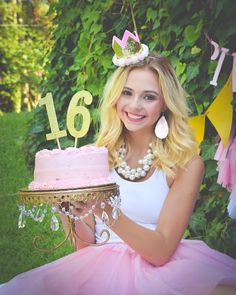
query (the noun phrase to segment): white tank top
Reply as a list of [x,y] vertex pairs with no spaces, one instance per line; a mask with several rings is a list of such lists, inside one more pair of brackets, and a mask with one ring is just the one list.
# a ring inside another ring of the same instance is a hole
[[[148,179],[141,182],[134,182],[126,180],[120,177],[114,168],[111,172],[111,176],[115,182],[119,185],[121,201],[121,209],[124,214],[138,224],[150,229],[155,230],[157,225],[160,213],[162,207],[169,190],[168,184],[167,183],[166,176],[162,170],[155,170],[154,172]],[[98,243],[103,241],[105,237],[100,237],[99,234],[104,228],[108,229],[110,233],[110,238],[108,243],[119,242],[124,242],[113,231],[104,226],[101,220],[95,217],[96,224],[95,228],[96,240]]]

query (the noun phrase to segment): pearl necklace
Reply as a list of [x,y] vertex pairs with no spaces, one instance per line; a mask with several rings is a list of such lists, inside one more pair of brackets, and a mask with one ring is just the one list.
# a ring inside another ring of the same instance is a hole
[[143,159],[138,161],[139,166],[136,168],[132,168],[126,163],[125,159],[127,152],[125,146],[121,146],[119,150],[118,151],[118,160],[119,162],[117,166],[118,168],[118,173],[122,175],[126,178],[132,180],[134,180],[140,178],[145,177],[147,173],[150,169],[152,165],[154,157],[152,150],[152,144],[150,143],[147,151]]

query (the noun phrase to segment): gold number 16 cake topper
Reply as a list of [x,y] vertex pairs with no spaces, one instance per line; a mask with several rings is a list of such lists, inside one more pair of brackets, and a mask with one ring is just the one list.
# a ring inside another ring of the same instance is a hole
[[[83,106],[78,106],[79,100],[84,98],[84,103],[89,106],[92,102],[93,98],[90,92],[84,90],[76,93],[73,96],[68,107],[66,120],[69,133],[75,138],[75,148],[77,145],[77,140],[82,137],[86,135],[89,129],[90,124],[91,120],[90,114],[87,108]],[[59,149],[61,149],[59,139],[68,135],[66,130],[59,130],[59,127],[56,115],[52,94],[48,92],[45,97],[39,100],[39,106],[46,105],[46,108],[50,126],[51,130],[51,133],[46,134],[47,140],[52,140],[56,139],[57,143]],[[82,115],[83,119],[82,120],[82,125],[80,131],[76,130],[75,125],[75,117],[78,115]]]

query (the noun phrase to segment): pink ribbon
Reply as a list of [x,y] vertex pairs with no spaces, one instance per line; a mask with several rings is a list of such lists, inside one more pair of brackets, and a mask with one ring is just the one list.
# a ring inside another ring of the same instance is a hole
[[[212,82],[211,80],[210,83],[212,85],[217,86],[217,82],[220,71],[222,67],[222,66],[226,53],[230,50],[226,48],[221,48],[221,53],[215,72],[213,78]],[[216,49],[216,46],[215,49],[215,50],[211,58],[211,60],[213,56],[214,60],[216,55],[215,51],[219,49]],[[212,42],[216,43],[213,41],[212,41]],[[218,45],[217,42],[216,44]],[[218,57],[218,54],[217,55]]]
[[215,60],[218,56],[220,52],[220,48],[218,44],[219,43],[217,43],[212,40],[211,39],[211,43],[214,47],[214,51],[212,55],[211,56],[211,60]]

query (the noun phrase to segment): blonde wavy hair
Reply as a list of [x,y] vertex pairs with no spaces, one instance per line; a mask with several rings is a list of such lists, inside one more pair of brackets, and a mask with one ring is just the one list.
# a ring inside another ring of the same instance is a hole
[[[133,69],[147,67],[153,71],[157,76],[162,92],[164,101],[167,108],[165,114],[169,127],[169,133],[166,139],[162,140],[155,137],[154,134],[152,143],[153,151],[155,156],[154,165],[157,169],[163,169],[168,176],[175,176],[176,168],[180,167],[183,168],[197,153],[197,147],[193,131],[188,123],[189,109],[186,100],[186,94],[179,81],[174,70],[171,65],[168,59],[157,54],[151,53],[146,59],[136,64],[120,68],[115,71],[108,81],[104,89],[103,97],[100,108],[100,112],[101,122],[100,131],[97,138],[96,146],[105,146],[109,152],[109,162],[110,168],[114,167],[118,164],[117,151],[121,144],[125,142],[125,128],[116,111],[116,104],[124,88],[128,75]],[[130,148],[128,145],[128,153]]]

